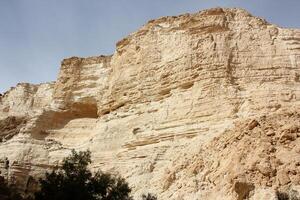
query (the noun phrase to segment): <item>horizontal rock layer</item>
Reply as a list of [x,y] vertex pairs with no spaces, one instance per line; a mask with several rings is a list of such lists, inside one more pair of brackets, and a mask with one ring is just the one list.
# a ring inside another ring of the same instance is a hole
[[174,17],[165,17],[150,21],[140,29],[117,43],[116,52],[111,56],[104,56],[85,58],[74,57],[63,60],[57,82],[36,85],[20,84],[0,97],[0,124],[9,118],[16,117],[24,119],[24,123],[19,123],[11,128],[18,131],[0,143],[0,156],[2,160],[2,173],[16,182],[24,188],[33,181],[30,177],[40,176],[47,170],[60,163],[63,157],[67,156],[72,148],[78,150],[91,149],[93,159],[92,170],[100,169],[119,173],[128,180],[136,196],[146,192],[157,193],[160,199],[242,199],[248,196],[256,199],[275,198],[274,190],[300,184],[296,176],[298,172],[296,155],[293,160],[282,160],[285,156],[294,155],[298,148],[296,143],[300,130],[297,110],[300,101],[300,30],[280,28],[250,14],[242,9],[228,9],[216,8],[193,14],[187,14]]

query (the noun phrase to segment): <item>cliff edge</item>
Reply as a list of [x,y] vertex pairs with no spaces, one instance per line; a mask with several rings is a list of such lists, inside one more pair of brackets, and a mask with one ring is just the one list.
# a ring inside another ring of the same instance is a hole
[[63,60],[57,81],[38,85],[26,84],[19,84],[0,97],[0,167],[1,173],[24,189],[35,183],[31,177],[41,177],[46,170],[50,170],[69,154],[71,149],[82,150],[89,149],[92,153],[92,170],[100,169],[121,174],[131,184],[135,196],[149,192],[158,194],[159,199],[276,199],[275,191],[300,190],[300,109],[300,30],[280,28],[250,14],[243,9],[215,8],[196,13],[151,20],[137,31],[117,43],[114,55],[84,58],[73,57]]

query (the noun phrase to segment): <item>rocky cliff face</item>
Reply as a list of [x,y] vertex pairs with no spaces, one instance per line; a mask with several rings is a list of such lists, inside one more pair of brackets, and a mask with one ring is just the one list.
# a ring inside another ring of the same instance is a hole
[[[33,177],[39,176],[60,162],[63,157],[67,156],[72,148],[79,150],[91,149],[93,159],[92,170],[100,169],[119,173],[128,180],[136,195],[147,192],[157,193],[160,199],[275,199],[275,190],[286,190],[299,187],[300,159],[299,155],[300,117],[299,109],[300,97],[300,30],[280,28],[250,14],[243,9],[228,9],[216,8],[193,14],[187,14],[174,17],[165,17],[150,21],[140,29],[117,43],[116,52],[111,56],[80,58],[75,57],[63,60],[57,82],[37,85],[21,84],[5,93],[0,99],[1,136],[2,140],[0,144],[1,172],[24,188],[31,184]],[[14,124],[9,128],[5,125],[15,116]]]

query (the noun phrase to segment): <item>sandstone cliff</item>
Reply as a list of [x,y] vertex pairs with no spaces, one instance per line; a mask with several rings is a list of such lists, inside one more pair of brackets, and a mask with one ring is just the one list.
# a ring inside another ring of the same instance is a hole
[[74,57],[63,60],[59,76],[56,82],[37,85],[20,84],[0,97],[0,128],[1,132],[0,155],[2,159],[0,163],[1,173],[25,188],[32,184],[33,178],[39,176],[57,164],[74,148],[78,150],[91,149],[93,160],[92,169],[100,169],[119,173],[128,180],[136,195],[147,192],[157,193],[160,199],[275,199],[275,190],[286,190],[299,187],[300,159],[299,153],[300,119],[300,30],[280,28],[250,14],[243,9],[228,9],[216,8],[193,14],[187,14],[174,17],[165,17],[150,21],[136,32],[118,42],[115,53],[111,56],[104,56],[85,58]]

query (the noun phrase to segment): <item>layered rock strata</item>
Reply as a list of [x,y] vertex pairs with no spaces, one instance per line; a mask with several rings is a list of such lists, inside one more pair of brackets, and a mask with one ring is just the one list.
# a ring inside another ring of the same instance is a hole
[[252,15],[241,9],[228,9],[216,8],[193,14],[186,14],[174,17],[165,17],[150,21],[140,29],[117,43],[116,52],[111,56],[80,58],[74,57],[63,60],[57,82],[37,85],[20,84],[0,97],[0,113],[1,123],[12,117],[23,118],[25,122],[12,127],[18,131],[0,143],[0,154],[3,174],[25,188],[32,183],[32,177],[37,177],[61,162],[62,158],[68,155],[71,149],[81,150],[88,149],[92,151],[93,162],[91,167],[94,171],[100,169],[120,174],[128,180],[133,189],[135,197],[147,192],[157,193],[160,199],[241,199],[248,198],[257,199],[276,198],[275,191],[299,186],[298,174],[300,159],[297,155],[300,130],[298,112],[300,96],[300,30],[280,28]]

